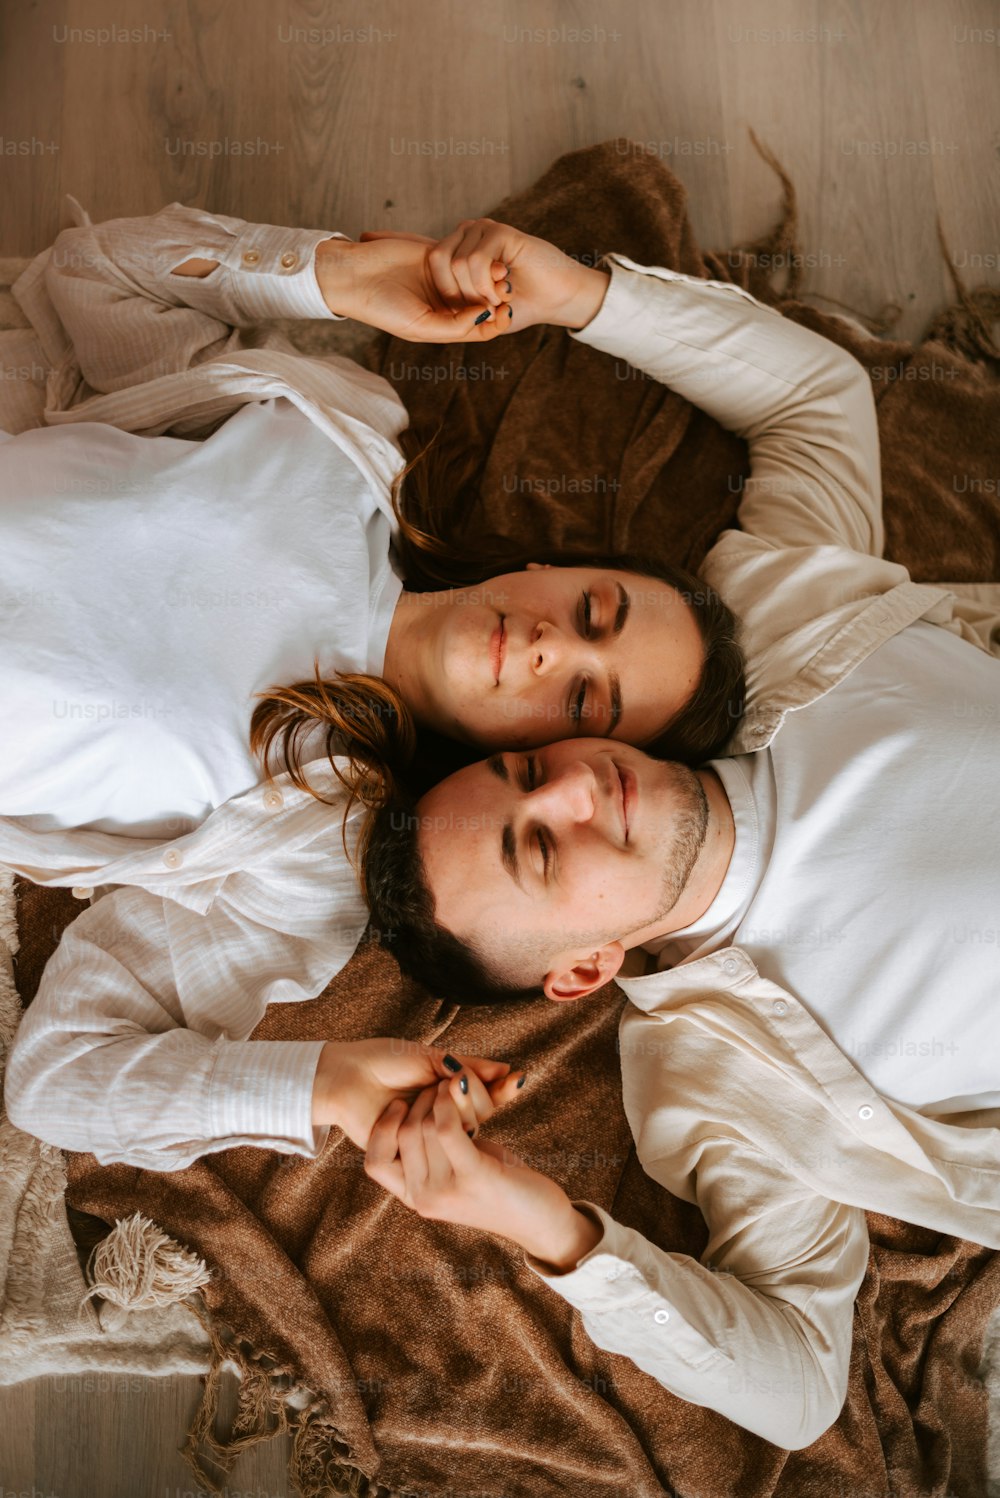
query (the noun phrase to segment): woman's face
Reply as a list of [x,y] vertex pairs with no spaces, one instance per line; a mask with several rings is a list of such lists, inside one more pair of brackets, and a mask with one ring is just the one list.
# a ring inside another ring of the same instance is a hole
[[584,566],[567,567],[530,564],[527,570],[498,576],[473,587],[421,595],[430,613],[421,621],[425,652],[421,674],[426,695],[425,715],[436,729],[460,740],[490,748],[520,749],[574,736],[613,738],[640,745],[656,736],[689,699],[700,677],[705,652],[698,625],[682,594],[663,581],[634,573]]

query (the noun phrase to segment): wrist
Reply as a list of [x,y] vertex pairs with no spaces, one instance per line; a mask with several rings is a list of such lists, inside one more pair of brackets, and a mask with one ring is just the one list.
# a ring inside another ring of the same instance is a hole
[[591,267],[579,266],[580,278],[578,288],[570,299],[559,307],[550,321],[555,325],[578,331],[585,327],[596,315],[603,303],[611,279],[610,273]]
[[555,1215],[547,1220],[544,1233],[537,1235],[531,1244],[522,1243],[522,1247],[542,1262],[547,1269],[557,1273],[567,1273],[573,1270],[581,1259],[597,1245],[603,1236],[603,1228],[566,1199],[566,1212]]
[[345,1091],[343,1078],[344,1058],[341,1044],[328,1041],[321,1052],[314,1079],[312,1098],[312,1123],[318,1126],[327,1125],[343,1127],[342,1099]]
[[329,310],[339,316],[353,317],[351,295],[356,277],[356,266],[350,255],[359,248],[356,242],[344,239],[332,238],[318,242],[315,250],[314,267],[317,285]]

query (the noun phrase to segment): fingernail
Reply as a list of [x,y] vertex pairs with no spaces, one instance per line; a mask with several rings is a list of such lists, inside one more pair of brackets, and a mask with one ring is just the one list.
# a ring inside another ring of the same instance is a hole
[[466,1131],[469,1138],[474,1138],[475,1133],[474,1129],[471,1128]]
[[509,318],[513,318],[513,311],[512,307],[508,307],[508,312]]
[[479,315],[475,320],[474,325],[479,325],[490,317],[490,311],[486,310]]
[[469,1085],[467,1076],[463,1075],[460,1079],[460,1089],[463,1094],[467,1094],[469,1090]]
[[508,279],[505,284],[506,291],[509,293],[513,290],[510,282]]
[[453,1072],[458,1072],[462,1070],[462,1064],[449,1053],[443,1057],[444,1065]]
[[516,1084],[516,1088],[522,1088],[526,1080],[526,1075],[522,1075],[518,1080]]

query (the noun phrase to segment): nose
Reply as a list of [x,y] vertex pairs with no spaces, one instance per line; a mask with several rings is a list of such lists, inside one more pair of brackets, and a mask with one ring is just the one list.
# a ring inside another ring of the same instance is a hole
[[536,676],[543,677],[558,669],[565,656],[565,640],[556,626],[546,621],[540,621],[535,626],[531,636],[529,647],[529,658],[532,671]]
[[590,822],[594,817],[598,787],[596,777],[588,765],[581,761],[566,766],[536,789],[530,792],[527,799],[535,816],[542,816],[556,828],[560,825],[583,824]]

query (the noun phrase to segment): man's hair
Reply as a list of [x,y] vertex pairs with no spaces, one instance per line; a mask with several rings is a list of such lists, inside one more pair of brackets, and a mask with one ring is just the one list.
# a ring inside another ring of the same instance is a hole
[[[472,944],[464,942],[436,921],[434,896],[428,884],[418,841],[420,820],[415,801],[401,793],[372,813],[367,832],[362,870],[362,882],[374,929],[382,946],[396,958],[402,972],[436,995],[459,1004],[499,1004],[545,997],[541,983],[522,987],[508,982]],[[539,952],[539,966],[545,960]]]

